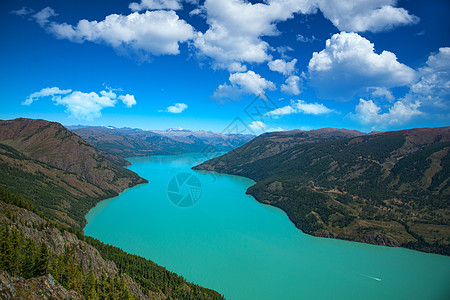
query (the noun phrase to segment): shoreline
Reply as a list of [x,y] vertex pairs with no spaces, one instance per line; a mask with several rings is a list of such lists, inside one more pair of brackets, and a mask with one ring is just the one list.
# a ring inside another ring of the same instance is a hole
[[325,230],[319,234],[315,234],[304,231],[293,221],[289,213],[283,209],[277,206],[272,204],[265,201],[260,200],[253,194],[249,193],[249,189],[251,189],[254,185],[258,183],[257,181],[251,178],[240,175],[226,173],[213,170],[197,169],[200,164],[191,168],[191,169],[196,171],[209,172],[214,172],[218,174],[222,174],[226,175],[237,176],[252,180],[255,183],[251,186],[246,189],[246,194],[254,198],[257,202],[261,204],[270,206],[279,209],[284,213],[285,213],[291,223],[299,230],[303,233],[309,235],[313,237],[322,238],[327,238],[345,241],[365,244],[388,247],[393,248],[400,248],[429,254],[438,255],[446,257],[450,257],[448,255],[432,252],[423,251],[416,249],[405,247],[399,244],[398,246],[392,245],[388,245],[381,243],[372,243],[364,241],[340,237],[336,234],[332,232]]

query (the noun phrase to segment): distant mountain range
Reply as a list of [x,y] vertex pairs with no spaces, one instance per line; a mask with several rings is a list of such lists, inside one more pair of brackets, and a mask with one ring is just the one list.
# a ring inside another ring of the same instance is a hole
[[391,246],[401,246],[428,252],[450,255],[450,127],[415,129],[369,134],[343,129],[328,128],[309,131],[297,130],[262,134],[246,144],[224,155],[205,162],[193,168],[243,176],[253,179],[258,183],[248,189],[248,193],[261,202],[279,207],[284,210],[297,227],[309,234]]
[[178,154],[194,152],[220,152],[229,151],[244,144],[254,138],[254,135],[244,134],[225,134],[208,131],[192,131],[180,128],[172,128],[164,131],[152,130],[144,131],[146,130],[127,128],[117,128],[110,126],[96,126],[90,127],[74,126],[67,127],[90,144],[110,153],[119,155],[123,157]]

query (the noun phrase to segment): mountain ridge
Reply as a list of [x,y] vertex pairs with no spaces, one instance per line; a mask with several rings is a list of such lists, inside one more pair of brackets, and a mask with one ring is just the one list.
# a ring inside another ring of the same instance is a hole
[[391,246],[399,246],[449,255],[450,226],[449,222],[450,186],[449,172],[450,168],[450,127],[420,128],[371,134],[363,134],[345,138],[337,137],[341,132],[335,132],[330,136],[319,138],[316,132],[269,133],[258,137],[246,144],[224,155],[205,162],[193,168],[249,177],[257,182],[246,191],[260,202],[279,207],[285,211],[293,223],[301,230],[312,235],[330,237]]
[[90,144],[105,151],[124,157],[156,155],[166,155],[208,151],[212,149],[217,152],[228,151],[242,145],[253,138],[253,135],[227,134],[204,131],[178,130],[145,130],[134,128],[111,128],[96,126],[90,126],[86,127],[77,127],[72,130]]
[[82,228],[85,223],[84,215],[99,201],[116,195],[127,188],[147,181],[128,169],[123,168],[128,162],[120,156],[113,155],[92,147],[81,138],[58,123],[42,120],[22,119],[0,121],[0,168],[2,172],[0,184],[8,186],[12,192],[20,192],[26,196],[49,216],[56,216],[59,221],[67,225]]

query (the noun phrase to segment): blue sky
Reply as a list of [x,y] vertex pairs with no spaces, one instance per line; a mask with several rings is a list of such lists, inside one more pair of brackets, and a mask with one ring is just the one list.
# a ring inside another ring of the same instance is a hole
[[80,124],[159,129],[174,127],[220,131],[238,127],[240,132],[260,133],[265,131],[333,127],[363,130],[392,130],[416,127],[449,126],[450,115],[450,2],[445,0],[422,1],[366,0],[345,1],[337,0],[269,0],[265,1],[219,0],[197,1],[193,0],[85,1],[36,1],[5,0],[0,3],[0,26],[2,33],[0,56],[1,119],[25,117],[46,119],[68,125]]

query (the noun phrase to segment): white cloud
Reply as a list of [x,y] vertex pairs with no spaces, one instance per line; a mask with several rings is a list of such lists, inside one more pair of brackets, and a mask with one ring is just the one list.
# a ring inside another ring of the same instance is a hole
[[284,93],[294,95],[299,95],[301,92],[299,86],[301,80],[299,76],[294,75],[290,75],[286,80],[285,84],[282,84],[280,90]]
[[250,128],[256,131],[264,131],[266,127],[266,124],[260,121],[254,121],[249,124],[249,126]]
[[419,102],[413,103],[404,103],[400,101],[395,102],[392,106],[389,107],[387,112],[382,113],[381,108],[375,104],[372,100],[368,100],[360,99],[359,103],[355,108],[355,114],[351,115],[364,125],[370,125],[374,128],[382,129],[394,125],[402,124],[407,122],[414,117],[423,113],[417,109],[421,106]]
[[270,70],[278,72],[286,76],[291,75],[295,70],[295,65],[297,61],[297,59],[293,59],[292,61],[288,62],[282,59],[278,59],[271,61],[267,64]]
[[130,108],[131,107],[137,103],[135,99],[134,95],[127,94],[125,95],[121,95],[117,98],[120,100],[128,107]]
[[398,0],[314,0],[319,8],[322,12],[325,18],[329,19],[339,30],[344,31],[362,32],[367,31],[377,32],[391,29],[397,26],[415,24],[419,22],[419,18],[413,15],[409,14],[406,9],[394,7]]
[[101,116],[101,109],[108,107],[114,107],[117,100],[104,96],[100,96],[94,92],[86,93],[78,91],[75,91],[63,97],[59,96],[55,96],[52,100],[58,105],[66,106],[66,111],[69,115],[79,119],[90,121]]
[[264,78],[257,74],[253,71],[249,71],[245,72],[237,73],[230,74],[229,79],[231,86],[226,83],[219,85],[218,89],[214,93],[213,97],[217,99],[225,98],[229,98],[233,99],[237,98],[243,94],[248,94],[259,95],[263,96],[266,90],[275,90],[276,88],[274,83]]
[[55,16],[59,15],[52,9],[53,8],[47,7],[45,8],[33,15],[33,17],[38,24],[42,27],[46,26],[49,23],[49,19],[54,16]]
[[[57,87],[43,88],[41,91],[30,94],[22,104],[25,105],[29,105],[41,98],[50,96],[55,105],[61,105],[66,107],[66,112],[70,116],[78,119],[90,121],[101,116],[102,109],[109,107],[114,107],[117,102],[117,96],[117,95],[110,90],[106,91],[102,91],[98,94],[94,92],[87,93],[78,91],[73,91],[69,89],[65,90],[62,90]],[[125,96],[121,95],[118,97],[128,108],[136,104],[136,102],[133,95],[126,94]]]
[[349,100],[357,93],[371,87],[376,87],[389,88],[397,86],[403,86],[412,82],[416,77],[416,72],[409,67],[397,61],[397,58],[394,53],[387,51],[377,54],[374,49],[374,45],[368,40],[355,33],[342,32],[334,35],[326,41],[326,48],[319,53],[314,52],[308,66],[312,86],[316,87],[321,97],[333,97],[334,99]]
[[272,36],[280,34],[275,26],[277,22],[284,21],[292,17],[294,13],[299,12],[305,13],[310,12],[314,9],[313,4],[308,1],[284,0],[273,0],[266,3],[259,3],[253,4],[246,1],[238,0],[227,1],[217,0],[206,0],[204,4],[203,8],[206,13],[209,29],[204,33],[199,32],[194,44],[199,52],[199,56],[207,57],[212,59],[212,68],[218,68],[227,69],[231,72],[242,71],[246,70],[245,63],[261,63],[272,59],[268,53],[269,48],[269,44],[260,38],[262,36]]
[[48,24],[44,21],[45,28],[57,38],[82,43],[86,41],[108,45],[119,51],[125,51],[130,50],[144,57],[150,55],[174,55],[179,54],[179,43],[186,42],[194,37],[194,30],[192,26],[180,19],[174,11],[158,10],[160,11],[147,11],[143,13],[134,12],[128,15],[121,15],[113,14],[106,16],[104,20],[100,21],[96,21],[80,20],[76,26],[65,23],[60,23],[52,22]]
[[373,97],[378,98],[385,99],[389,101],[395,100],[394,99],[394,97],[391,91],[386,88],[382,87],[372,87],[367,89],[368,91]]
[[328,108],[322,104],[316,103],[308,103],[302,100],[291,100],[291,104],[271,111],[264,114],[268,117],[272,117],[277,118],[286,115],[302,113],[305,114],[311,114],[315,115],[326,114],[333,112],[333,110]]
[[141,3],[133,2],[129,4],[129,8],[133,11],[139,11],[148,9],[151,10],[167,9],[172,10],[178,10],[182,8],[182,7],[178,0],[141,0]]
[[425,105],[433,105],[447,108],[450,101],[450,47],[443,47],[445,48],[440,48],[438,53],[430,55],[424,67],[419,69],[420,79],[411,86],[409,94],[404,98],[420,100]]
[[313,34],[311,38],[306,37],[300,34],[297,34],[296,39],[297,41],[305,43],[311,43],[315,41],[319,41],[319,39],[317,39]]
[[71,89],[63,90],[62,90],[57,87],[51,87],[46,88],[43,88],[41,91],[32,93],[27,97],[25,101],[22,102],[23,105],[30,105],[35,101],[42,97],[61,95],[71,93],[72,91]]
[[30,14],[34,12],[34,10],[25,6],[24,5],[21,9],[10,11],[10,15],[11,14],[19,16],[23,16],[22,17]]
[[188,108],[188,105],[187,105],[183,103],[176,103],[172,106],[168,106],[166,111],[168,112],[177,114],[182,112]]

